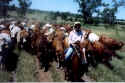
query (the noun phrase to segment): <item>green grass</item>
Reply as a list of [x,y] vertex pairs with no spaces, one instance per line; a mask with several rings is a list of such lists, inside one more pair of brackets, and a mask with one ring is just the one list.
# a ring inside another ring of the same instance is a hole
[[95,80],[95,81],[100,82],[116,82],[121,81],[121,78],[119,76],[115,75],[114,74],[113,72],[102,64],[99,64],[97,68],[93,69],[95,68],[90,68],[89,73],[88,71],[88,76],[89,76]]
[[4,72],[0,70],[0,82],[8,82],[10,79],[10,73],[9,72],[5,72],[4,70]]
[[61,70],[57,70],[56,67],[56,63],[54,63],[50,69],[50,70],[52,77],[53,81],[56,82],[65,82],[65,80],[61,78],[65,78],[63,77],[61,77],[62,72],[61,74],[61,72],[57,72]]
[[119,54],[123,56],[123,59],[121,60],[117,60],[119,59],[113,58],[113,61],[112,59],[111,63],[114,67],[114,69],[112,70],[108,68],[104,65],[103,64],[99,64],[97,68],[91,68],[93,67],[89,68],[88,76],[89,76],[98,82],[124,82],[125,80],[125,61],[124,63],[125,59],[125,52]]
[[35,56],[32,56],[24,51],[23,50],[20,54],[18,65],[16,72],[17,72],[16,75],[17,79],[16,77],[18,83],[19,82],[30,82],[28,81],[33,82],[37,82],[38,80],[35,75],[36,67]]

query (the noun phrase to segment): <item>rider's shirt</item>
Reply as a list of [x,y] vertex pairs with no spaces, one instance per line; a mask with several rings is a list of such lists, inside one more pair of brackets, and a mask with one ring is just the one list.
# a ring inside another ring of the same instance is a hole
[[85,33],[86,32],[82,31],[77,32],[74,30],[70,32],[69,37],[69,44],[73,44],[78,41],[83,42],[84,41],[84,37]]

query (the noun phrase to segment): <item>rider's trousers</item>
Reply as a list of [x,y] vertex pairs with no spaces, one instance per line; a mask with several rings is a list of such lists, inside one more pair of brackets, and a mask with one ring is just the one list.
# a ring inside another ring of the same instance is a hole
[[73,51],[73,48],[71,47],[69,47],[65,55],[66,55],[65,58],[65,60],[68,60],[70,57]]

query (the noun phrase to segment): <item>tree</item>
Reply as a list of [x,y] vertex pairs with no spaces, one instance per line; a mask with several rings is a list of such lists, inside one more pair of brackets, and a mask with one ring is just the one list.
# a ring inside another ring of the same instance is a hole
[[91,24],[89,23],[93,23],[93,21],[92,17],[93,13],[97,12],[99,7],[102,6],[102,0],[75,0],[79,5],[80,8],[79,11],[82,15],[83,17],[84,23]]
[[104,23],[111,24],[115,24],[116,20],[116,16],[115,15],[117,12],[119,7],[124,6],[125,4],[125,0],[118,0],[120,1],[116,0],[112,0],[112,4],[108,4],[103,7],[105,7],[101,14],[102,17],[104,21]]
[[[79,5],[80,9],[79,7],[79,12],[81,12],[84,22],[89,24],[92,23],[93,23],[93,14],[96,13],[97,15],[96,19],[97,18],[100,18],[100,15],[102,17],[105,23],[107,23],[111,24],[115,23],[116,19],[115,13],[116,15],[117,12],[119,7],[124,6],[125,4],[125,0],[112,0],[112,3],[106,4],[108,3],[106,3],[102,0],[75,0]],[[105,9],[102,11],[100,10],[103,10],[99,8],[102,7]]]
[[29,0],[18,0],[19,4],[20,10],[19,12],[21,16],[25,16],[28,9],[31,5],[33,3]]
[[104,22],[104,23],[109,24],[114,24],[116,19],[114,8],[105,8],[102,12],[102,18]]
[[2,16],[6,17],[8,15],[7,12],[9,8],[9,2],[13,1],[11,0],[0,0],[0,7],[1,13],[0,11],[0,16]]

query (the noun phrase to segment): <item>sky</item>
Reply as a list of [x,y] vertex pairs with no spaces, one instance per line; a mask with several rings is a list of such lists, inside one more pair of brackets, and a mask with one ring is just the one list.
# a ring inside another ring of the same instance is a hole
[[[31,0],[32,2],[32,4],[30,8],[32,9],[36,9],[50,11],[56,11],[65,12],[78,13],[79,6],[78,5],[75,1],[74,3],[74,0]],[[125,7],[121,7],[117,10],[119,11],[116,13],[117,18],[120,19],[125,19]],[[17,0],[16,0],[12,3],[14,3],[18,4]],[[103,0],[110,3],[111,0]]]

